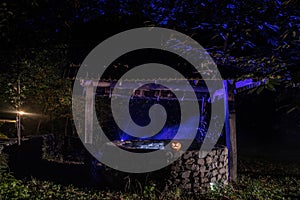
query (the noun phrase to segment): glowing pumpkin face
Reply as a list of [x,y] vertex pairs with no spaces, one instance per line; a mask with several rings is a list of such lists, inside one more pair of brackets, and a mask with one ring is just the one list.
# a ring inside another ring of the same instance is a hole
[[181,150],[182,145],[181,144],[180,142],[176,141],[172,141],[171,144],[171,148],[177,151]]

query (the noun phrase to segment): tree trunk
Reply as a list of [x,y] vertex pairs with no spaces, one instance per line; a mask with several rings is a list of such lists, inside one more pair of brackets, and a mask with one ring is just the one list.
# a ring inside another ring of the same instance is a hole
[[[41,125],[43,118],[39,118],[39,121],[37,125],[36,131],[36,135],[39,135]],[[44,116],[47,110],[47,106],[45,105],[43,109],[42,115],[43,114]]]
[[68,132],[68,125],[69,119],[70,118],[66,117],[65,128],[65,129],[64,133],[65,131],[64,135],[67,136]]
[[40,128],[42,121],[42,119],[39,119],[36,130],[36,135],[39,135]]

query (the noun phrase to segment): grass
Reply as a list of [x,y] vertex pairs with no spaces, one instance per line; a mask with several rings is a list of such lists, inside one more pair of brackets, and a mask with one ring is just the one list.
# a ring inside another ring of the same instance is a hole
[[176,199],[180,200],[189,199],[264,199],[300,199],[300,165],[296,164],[272,162],[255,160],[243,160],[239,162],[239,170],[238,181],[223,187],[216,185],[209,191],[205,193],[193,194],[187,194],[175,188],[169,191],[158,191],[155,184],[150,182],[145,187],[138,184],[132,184],[130,188],[127,188],[126,192],[93,189],[87,188],[79,188],[72,185],[65,186],[46,181],[41,181],[31,178],[28,180],[17,180],[11,173],[1,172],[0,193],[0,199],[105,199],[114,199],[118,200],[133,199]]

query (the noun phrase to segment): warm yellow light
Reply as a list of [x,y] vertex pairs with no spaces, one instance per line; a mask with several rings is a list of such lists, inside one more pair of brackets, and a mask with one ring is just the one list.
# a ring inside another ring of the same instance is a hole
[[172,141],[171,144],[171,148],[177,151],[180,151],[182,146],[182,144],[180,142],[176,141]]
[[19,116],[20,115],[24,115],[26,113],[23,111],[18,111]]

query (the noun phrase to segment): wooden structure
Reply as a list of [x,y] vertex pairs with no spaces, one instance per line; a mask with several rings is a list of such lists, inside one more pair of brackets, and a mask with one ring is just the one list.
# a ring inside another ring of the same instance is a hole
[[5,123],[16,123],[16,120],[6,119],[0,119],[0,122]]
[[[258,81],[256,82],[251,79],[247,79],[242,81],[236,82],[226,80],[222,81],[226,92],[225,93],[218,93],[218,91],[214,91],[214,96],[210,98],[209,95],[206,95],[208,92],[207,88],[202,86],[196,86],[192,92],[196,93],[199,98],[200,95],[201,107],[201,113],[204,113],[205,105],[206,101],[214,101],[215,98],[225,98],[224,103],[226,117],[225,122],[226,145],[228,149],[228,159],[229,180],[235,182],[237,178],[237,154],[236,131],[236,118],[235,113],[234,98],[235,94],[252,88],[257,87],[266,82],[264,81]],[[130,81],[127,80],[126,84],[116,85],[117,81],[105,81],[81,80],[81,84],[84,88],[85,94],[85,143],[92,143],[93,123],[93,119],[94,93],[94,88],[101,89],[102,93],[101,95],[111,98],[113,88],[119,88],[131,90],[134,88],[130,86]],[[168,93],[166,89],[162,87],[155,88],[151,89],[152,88],[146,87],[141,87],[133,92],[133,96],[136,96],[142,98],[146,98],[167,99],[171,100],[174,98],[171,93]],[[180,82],[180,80],[172,80],[176,82]],[[199,81],[198,79],[193,81]]]

